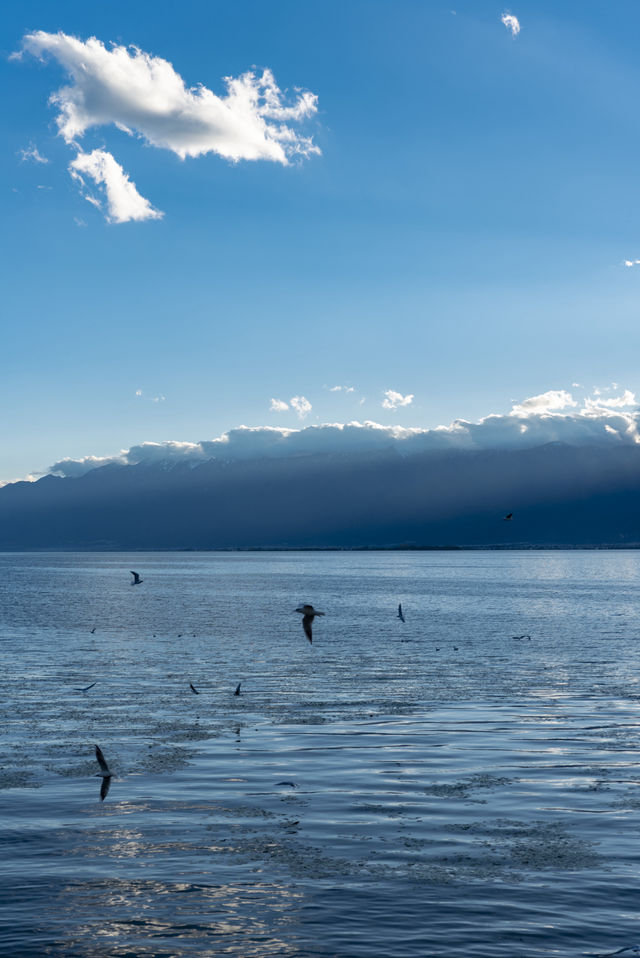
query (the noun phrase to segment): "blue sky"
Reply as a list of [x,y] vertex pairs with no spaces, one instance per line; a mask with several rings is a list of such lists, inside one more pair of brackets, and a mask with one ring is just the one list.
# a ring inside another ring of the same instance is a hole
[[[638,371],[640,266],[626,267],[623,261],[640,259],[640,126],[634,110],[640,84],[640,7],[634,2],[526,2],[508,7],[522,28],[516,37],[500,21],[506,7],[483,1],[387,0],[301,2],[58,3],[25,1],[3,11],[4,151],[1,155],[5,332],[0,362],[4,420],[0,480],[40,471],[62,457],[107,456],[144,441],[210,439],[241,424],[282,426],[360,420],[424,427],[507,412],[514,401],[580,383],[586,390],[615,383],[640,393]],[[35,30],[129,46],[168,61],[189,89],[199,84],[224,97],[224,78],[271,69],[285,105],[294,103],[300,88],[317,96],[317,111],[289,125],[321,150],[283,164],[269,159],[231,161],[215,152],[184,158],[108,124],[91,126],[72,144],[59,134],[50,95],[71,81],[55,55],[10,57]],[[84,198],[96,184],[74,180],[67,169],[79,151],[110,153],[162,218],[116,223]],[[300,395],[313,407],[302,421],[293,409],[270,412],[271,398],[288,403]],[[383,408],[388,389],[412,401]]]

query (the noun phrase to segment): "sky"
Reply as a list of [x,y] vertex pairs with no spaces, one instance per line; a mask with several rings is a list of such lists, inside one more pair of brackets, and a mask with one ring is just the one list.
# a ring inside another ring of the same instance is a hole
[[143,444],[200,443],[245,426],[308,429],[325,423],[374,422],[386,429],[427,429],[506,416],[592,417],[599,398],[632,416],[640,390],[638,305],[640,290],[640,123],[634,111],[640,88],[640,7],[636,2],[532,1],[505,6],[482,0],[368,0],[259,3],[254,0],[111,3],[22,1],[3,10],[0,67],[5,95],[1,154],[3,347],[0,353],[1,481],[41,474],[62,460],[108,459]]

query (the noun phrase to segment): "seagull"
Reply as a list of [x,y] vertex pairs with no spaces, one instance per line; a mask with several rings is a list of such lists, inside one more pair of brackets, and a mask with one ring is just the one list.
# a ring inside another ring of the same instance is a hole
[[190,687],[190,688],[194,694],[200,694],[197,689],[196,689],[192,683],[189,683]]
[[399,603],[397,616],[404,624],[405,620],[404,615],[402,609],[402,605],[400,604]]
[[100,791],[100,798],[103,802],[108,793],[111,784],[112,774],[107,764],[103,754],[99,746],[95,745],[96,758],[100,766],[101,770],[97,777],[101,777],[102,781]]
[[508,513],[507,515],[503,517],[503,521],[511,521],[513,518],[513,513]]
[[97,684],[94,682],[92,683],[86,687],[80,688],[76,688],[73,690],[80,692],[86,692]]
[[110,778],[112,774],[108,766],[100,747],[96,743],[95,750],[96,758],[99,764],[101,771],[97,777],[106,777]]
[[304,604],[295,609],[295,611],[303,615],[302,624],[305,634],[310,643],[312,643],[312,623],[315,616],[320,615],[324,617],[325,613],[315,610],[311,604]]
[[131,584],[132,585],[137,585],[142,583],[143,581],[138,573],[134,571],[130,570],[134,578]]
[[94,628],[90,630],[90,634],[95,634],[96,630],[96,627],[94,627]]
[[234,693],[235,696],[239,696],[240,695],[241,681],[237,686]]

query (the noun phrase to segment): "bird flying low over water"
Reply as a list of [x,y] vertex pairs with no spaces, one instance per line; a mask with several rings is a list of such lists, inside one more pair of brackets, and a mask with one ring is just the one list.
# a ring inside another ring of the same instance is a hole
[[189,683],[191,691],[195,694],[200,694],[197,689],[196,689],[192,683]]
[[99,746],[95,745],[96,758],[100,766],[101,771],[97,776],[102,778],[100,793],[100,798],[103,802],[108,793],[111,784],[112,774],[109,768],[102,752]]
[[108,766],[100,747],[96,743],[95,750],[96,758],[99,764],[101,771],[99,775],[103,777],[111,777],[112,774]]
[[234,696],[239,696],[240,694],[241,684],[243,683],[239,682],[237,686],[234,693]]
[[132,575],[134,578],[131,584],[132,585],[136,585],[140,584],[144,581],[137,572],[130,570]]
[[86,692],[96,685],[98,683],[94,682],[89,685],[85,687],[80,688],[76,688],[73,690],[80,692]]
[[397,617],[403,622],[405,622],[405,618],[402,610],[402,606],[400,603],[398,606],[398,610]]
[[511,513],[509,513],[503,517],[503,521],[511,521],[513,518],[513,513],[509,512]]
[[308,604],[304,604],[295,609],[295,611],[303,615],[302,624],[305,634],[309,642],[312,643],[312,624],[315,616],[324,616],[325,613],[314,609],[312,605]]

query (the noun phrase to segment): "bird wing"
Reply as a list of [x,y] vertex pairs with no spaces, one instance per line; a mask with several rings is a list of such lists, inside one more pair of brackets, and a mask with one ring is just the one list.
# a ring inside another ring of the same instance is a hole
[[100,798],[103,802],[109,791],[111,784],[111,776],[106,776],[102,778],[100,793]]
[[95,744],[95,750],[96,758],[102,770],[105,775],[111,775],[107,763],[101,750],[99,746]]
[[241,684],[243,683],[238,683],[238,684],[235,690],[234,695],[239,696],[240,694]]
[[302,625],[306,636],[310,643],[312,643],[312,623],[315,616],[306,614],[302,619]]
[[131,573],[134,577],[134,582],[136,583],[140,581],[140,578],[138,573],[134,571],[130,570]]
[[190,683],[190,688],[194,694],[200,694],[197,689],[196,689],[192,683]]

